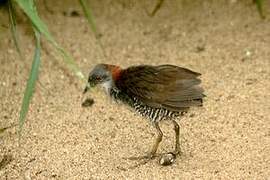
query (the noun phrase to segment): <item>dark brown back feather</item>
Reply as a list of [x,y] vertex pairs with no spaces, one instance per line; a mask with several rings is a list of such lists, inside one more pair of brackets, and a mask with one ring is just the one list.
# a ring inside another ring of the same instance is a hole
[[120,77],[116,82],[116,86],[122,91],[130,97],[135,97],[144,103],[152,107],[158,108],[162,107],[174,111],[182,111],[192,106],[202,106],[203,90],[199,85],[202,81],[197,77],[201,75],[200,74],[187,69],[176,66],[170,65],[151,66],[149,65],[142,65],[140,66],[136,66],[130,67],[122,71]]

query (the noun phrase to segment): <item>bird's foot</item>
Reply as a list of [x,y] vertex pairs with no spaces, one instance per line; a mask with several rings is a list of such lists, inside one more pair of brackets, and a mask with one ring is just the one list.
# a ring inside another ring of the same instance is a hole
[[130,157],[124,159],[131,160],[135,160],[140,161],[135,165],[131,166],[127,169],[134,169],[143,165],[145,165],[152,160],[155,160],[153,159],[158,158],[159,160],[159,164],[163,166],[166,166],[171,165],[175,162],[178,155],[181,155],[182,152],[179,150],[174,150],[176,151],[160,154],[155,153],[155,154],[150,153],[142,156]]
[[150,153],[142,156],[130,157],[126,158],[126,159],[131,160],[149,160],[153,159],[159,155],[156,154]]
[[180,148],[175,148],[175,149],[172,153],[176,156],[181,156],[183,153]]
[[180,150],[176,150],[171,153],[174,154],[176,156],[181,156],[182,152]]
[[123,159],[132,160],[139,161],[136,165],[130,166],[129,169],[134,169],[138,167],[142,166],[146,164],[155,158],[159,156],[159,155],[151,153],[141,156],[131,157],[125,158]]

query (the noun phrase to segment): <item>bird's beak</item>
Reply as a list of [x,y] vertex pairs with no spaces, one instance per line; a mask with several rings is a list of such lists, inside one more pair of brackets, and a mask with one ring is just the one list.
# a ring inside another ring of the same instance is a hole
[[84,95],[90,88],[91,87],[89,83],[88,82],[83,92]]
[[87,91],[96,86],[97,83],[91,78],[90,77],[83,92],[84,95]]

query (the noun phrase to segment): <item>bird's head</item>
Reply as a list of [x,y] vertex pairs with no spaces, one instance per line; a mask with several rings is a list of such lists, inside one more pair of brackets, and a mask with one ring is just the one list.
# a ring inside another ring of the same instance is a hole
[[88,82],[84,90],[84,94],[85,93],[89,90],[89,88],[95,87],[95,86],[100,84],[103,88],[105,88],[107,92],[114,86],[114,82],[118,79],[121,71],[121,68],[118,66],[106,64],[98,64],[93,68],[89,74],[88,81]]

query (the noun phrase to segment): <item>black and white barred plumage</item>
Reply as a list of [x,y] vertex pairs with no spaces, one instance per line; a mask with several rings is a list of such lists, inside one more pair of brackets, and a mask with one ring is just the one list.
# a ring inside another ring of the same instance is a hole
[[140,114],[140,115],[149,119],[150,119],[151,122],[158,122],[162,120],[172,119],[184,114],[185,111],[180,112],[178,111],[172,111],[161,107],[159,108],[154,108],[147,105],[142,102],[135,97],[130,97],[119,90],[115,88],[114,88],[110,90],[110,95],[114,100],[118,102],[119,100],[123,103],[128,105],[134,109],[136,113]]
[[176,111],[171,111],[167,109],[163,108],[153,108],[141,102],[136,98],[134,98],[134,104],[133,106],[136,112],[137,112],[141,115],[148,118],[153,122],[158,122],[165,119],[171,119],[176,117],[180,115],[180,113]]

